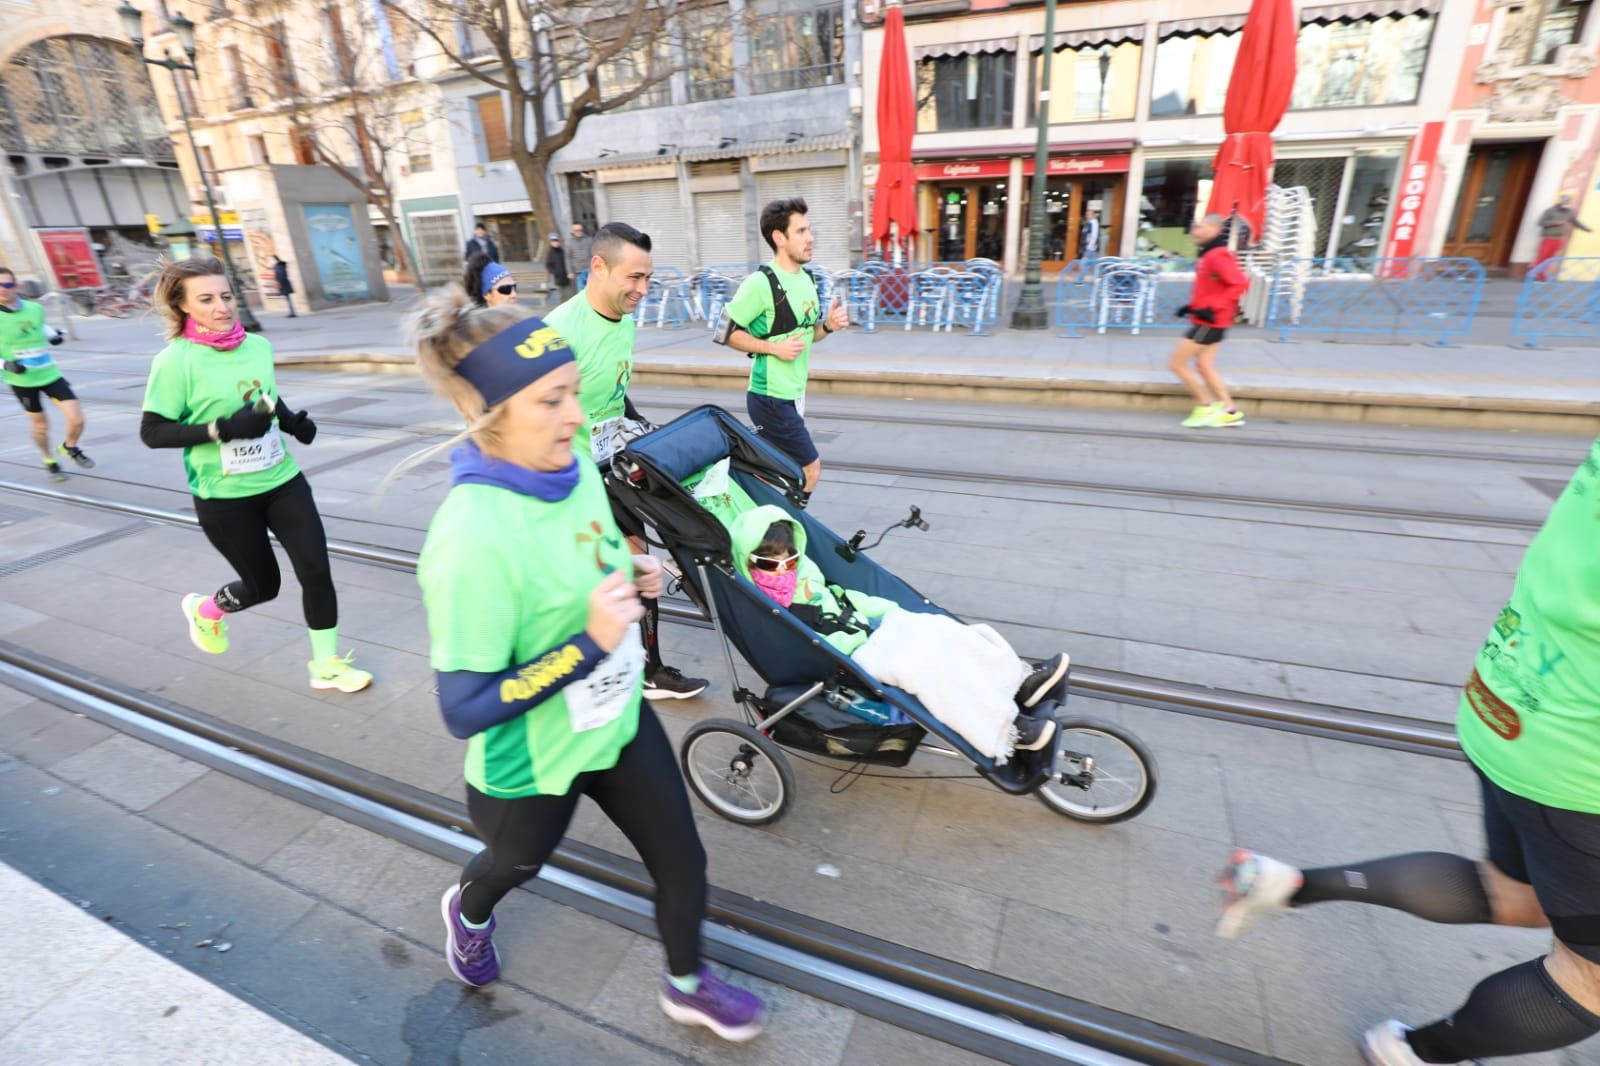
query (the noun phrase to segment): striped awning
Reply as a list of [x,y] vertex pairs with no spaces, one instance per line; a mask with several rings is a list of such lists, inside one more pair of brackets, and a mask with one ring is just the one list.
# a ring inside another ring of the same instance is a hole
[[1158,33],[1160,38],[1202,35],[1217,33],[1237,32],[1242,30],[1246,19],[1246,13],[1231,14],[1164,22],[1159,24]]
[[1436,14],[1441,6],[1440,0],[1351,0],[1351,2],[1306,7],[1301,10],[1300,19],[1302,23],[1326,23],[1395,17],[1421,13]]
[[[1145,25],[1134,25],[1098,29],[1057,31],[1055,35],[1054,50],[1058,52],[1088,47],[1092,48],[1104,45],[1115,45],[1125,42],[1142,42],[1145,35]],[[1036,35],[1030,38],[1030,51],[1041,52],[1044,46],[1043,35]]]
[[915,59],[950,57],[973,54],[992,54],[1016,51],[1017,39],[1013,37],[974,41],[954,41],[916,46]]

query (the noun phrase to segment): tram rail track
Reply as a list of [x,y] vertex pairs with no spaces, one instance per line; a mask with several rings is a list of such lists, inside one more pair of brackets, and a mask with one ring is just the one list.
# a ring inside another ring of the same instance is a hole
[[[1446,758],[1463,759],[1454,730],[1447,725],[1411,717],[1270,697],[1074,664],[1072,680],[1074,690],[1085,695],[1167,711]],[[194,515],[50,488],[0,481],[0,488],[32,497],[170,525],[198,528]],[[415,573],[417,554],[381,545],[329,539],[329,553],[338,558]],[[710,629],[710,623],[693,607],[682,601],[662,603],[662,615],[674,622]]]
[[[712,888],[705,940],[718,961],[934,1039],[1009,1063],[1069,1063],[1081,1066],[1283,1066],[1275,1059],[926,953],[741,895]],[[477,851],[465,805],[38,655],[10,642],[0,641],[0,682],[299,803],[354,823],[451,862],[460,862]],[[539,890],[560,902],[645,935],[653,935],[651,884],[639,863],[599,848],[567,840],[538,875]]]

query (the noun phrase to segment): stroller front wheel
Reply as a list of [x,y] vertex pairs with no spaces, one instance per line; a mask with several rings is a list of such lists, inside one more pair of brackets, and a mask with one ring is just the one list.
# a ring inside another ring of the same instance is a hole
[[731,821],[750,826],[769,824],[781,817],[792,799],[795,787],[793,773],[784,754],[775,743],[748,724],[730,719],[713,718],[697,722],[688,729],[681,747],[680,760],[685,779],[699,800],[719,815]]
[[1139,815],[1154,798],[1157,786],[1157,769],[1154,756],[1137,736],[1110,722],[1088,717],[1072,717],[1059,720],[1055,743],[1057,775],[1040,785],[1035,795],[1050,809],[1079,821],[1102,824],[1125,821]]

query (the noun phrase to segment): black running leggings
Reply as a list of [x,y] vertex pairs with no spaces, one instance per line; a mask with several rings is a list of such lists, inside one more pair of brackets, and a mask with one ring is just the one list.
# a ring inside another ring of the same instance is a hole
[[670,744],[650,704],[641,705],[638,732],[611,769],[580,774],[566,794],[507,799],[490,797],[468,785],[467,798],[472,823],[485,848],[468,863],[462,876],[461,910],[468,922],[486,923],[495,905],[516,886],[535,876],[564,836],[581,795],[591,797],[636,848],[656,885],[656,921],[666,950],[669,972],[678,977],[696,973],[700,965],[700,931],[707,903],[706,856],[694,822],[685,786]]
[[302,590],[303,610],[308,628],[319,631],[336,627],[338,619],[337,598],[332,579],[324,529],[309,484],[302,473],[266,493],[235,499],[193,499],[197,518],[208,539],[240,576],[217,591],[214,598],[220,609],[234,613],[275,598],[280,590],[281,573],[268,533],[275,534],[287,553]]

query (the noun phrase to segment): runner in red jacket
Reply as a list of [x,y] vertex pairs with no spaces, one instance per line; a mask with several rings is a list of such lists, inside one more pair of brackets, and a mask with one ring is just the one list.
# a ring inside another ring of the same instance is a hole
[[1195,399],[1196,405],[1181,425],[1188,428],[1242,426],[1245,417],[1234,405],[1226,385],[1214,366],[1217,350],[1237,312],[1238,302],[1249,282],[1226,243],[1223,215],[1209,214],[1192,226],[1190,232],[1200,247],[1191,301],[1177,312],[1193,324],[1170,358],[1169,365]]

